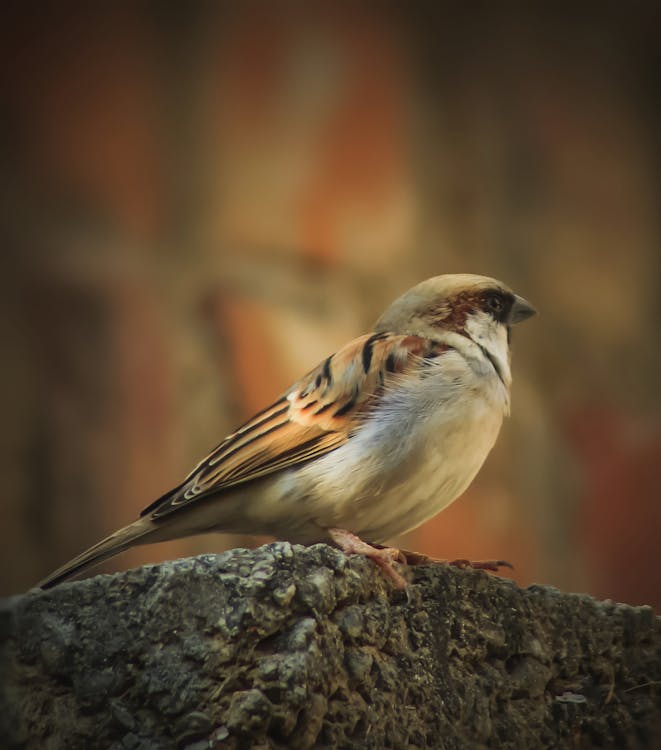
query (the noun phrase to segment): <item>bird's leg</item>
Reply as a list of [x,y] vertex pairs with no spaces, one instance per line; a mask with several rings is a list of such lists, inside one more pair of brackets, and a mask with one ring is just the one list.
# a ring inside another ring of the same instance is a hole
[[329,528],[328,534],[336,545],[347,554],[362,554],[366,556],[382,569],[386,576],[390,578],[397,589],[405,589],[408,583],[395,569],[393,563],[397,561],[403,561],[403,557],[398,549],[381,546],[373,546],[363,541],[357,536],[345,530],[336,528]]
[[[491,560],[473,561],[466,559],[447,560],[431,557],[421,553],[407,550],[399,549],[399,560],[411,566],[429,564],[445,564],[462,569],[469,568],[497,572],[504,567],[513,569],[512,564],[504,560]],[[379,549],[388,549],[383,548],[379,545],[373,545]]]

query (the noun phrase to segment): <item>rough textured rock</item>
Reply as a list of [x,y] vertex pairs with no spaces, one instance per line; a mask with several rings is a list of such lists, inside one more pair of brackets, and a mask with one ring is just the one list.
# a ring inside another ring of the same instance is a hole
[[409,570],[412,584],[407,592],[395,591],[370,562],[320,545],[306,549],[279,542],[256,550],[203,556],[64,585],[46,593],[34,592],[5,601],[0,616],[2,691],[0,710],[0,747],[40,748],[186,749],[221,748],[507,748],[658,747],[660,718],[659,685],[661,678],[660,625],[650,608],[619,605],[536,586],[522,591],[511,582],[480,572],[428,566]]

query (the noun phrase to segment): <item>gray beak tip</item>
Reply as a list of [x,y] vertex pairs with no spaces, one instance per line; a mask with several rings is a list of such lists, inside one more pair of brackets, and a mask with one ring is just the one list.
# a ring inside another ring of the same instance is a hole
[[515,300],[510,313],[509,322],[512,325],[520,323],[537,314],[537,310],[526,300],[522,297],[515,295]]

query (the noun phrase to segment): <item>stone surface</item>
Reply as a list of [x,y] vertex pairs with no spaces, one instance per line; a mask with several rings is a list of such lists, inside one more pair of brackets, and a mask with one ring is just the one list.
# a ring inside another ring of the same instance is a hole
[[0,610],[1,669],[0,746],[4,748],[112,748],[116,750],[235,748],[508,748],[659,747],[661,662],[660,623],[650,608],[614,604],[538,586],[522,590],[509,581],[480,572],[428,566],[408,570],[411,584],[407,592],[395,591],[368,560],[319,545],[309,549],[278,542],[252,551],[239,549],[220,555],[207,555],[94,578],[6,600]]

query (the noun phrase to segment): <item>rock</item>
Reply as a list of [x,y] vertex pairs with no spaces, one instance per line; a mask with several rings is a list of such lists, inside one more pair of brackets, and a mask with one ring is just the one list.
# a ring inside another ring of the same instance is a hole
[[513,582],[478,571],[429,566],[408,569],[410,589],[397,592],[369,560],[320,545],[308,548],[277,542],[252,551],[239,549],[219,555],[205,555],[62,585],[47,592],[34,591],[4,601],[0,610],[0,746],[4,748],[139,748],[143,749],[264,748],[632,748],[661,746],[661,627],[651,608],[626,606],[538,586],[521,590]]

